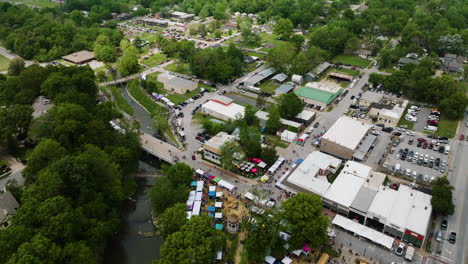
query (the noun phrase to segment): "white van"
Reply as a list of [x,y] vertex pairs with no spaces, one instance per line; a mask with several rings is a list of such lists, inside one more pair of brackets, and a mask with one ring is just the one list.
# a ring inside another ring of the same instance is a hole
[[443,235],[442,230],[439,230],[437,234],[436,241],[441,242],[442,241],[442,237]]
[[406,250],[405,256],[404,258],[409,261],[412,261],[415,250],[414,247],[408,246]]
[[447,156],[450,152],[450,146],[446,146],[445,149],[445,153]]
[[398,162],[395,166],[395,172],[398,173],[400,169],[400,167],[401,167],[399,163]]

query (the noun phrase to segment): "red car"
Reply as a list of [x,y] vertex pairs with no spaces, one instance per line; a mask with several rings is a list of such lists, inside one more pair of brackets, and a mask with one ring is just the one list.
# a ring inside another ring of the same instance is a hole
[[192,160],[196,160],[196,156],[194,155],[192,155]]
[[428,145],[426,142],[422,147],[423,149],[427,149]]
[[418,138],[417,141],[420,142],[425,142],[427,141],[423,138]]
[[464,139],[464,135],[462,133],[459,138],[459,140],[463,141]]

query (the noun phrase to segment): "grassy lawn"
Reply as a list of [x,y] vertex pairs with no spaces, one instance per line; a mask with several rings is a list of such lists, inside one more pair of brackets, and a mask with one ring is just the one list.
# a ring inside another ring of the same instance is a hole
[[350,55],[346,55],[342,54],[334,57],[332,61],[334,63],[338,63],[349,64],[355,66],[362,67],[364,68],[368,66],[370,62],[369,60],[360,58],[360,57]]
[[271,35],[265,32],[261,33],[260,35],[262,39],[262,42],[264,42],[272,44],[276,46],[280,44],[280,43],[284,43],[286,41],[279,40],[279,36],[274,34],[271,34]]
[[68,62],[62,59],[56,61],[59,62],[59,63],[64,65],[67,66],[75,66],[75,64]]
[[282,141],[281,141],[280,137],[275,135],[276,136],[270,135],[265,134],[265,135],[268,140],[268,141],[277,146],[283,148],[287,148],[288,146],[288,144]]
[[257,67],[258,63],[256,62],[249,64],[245,64],[245,68],[244,66],[245,72],[250,72],[254,71]]
[[147,66],[152,67],[156,66],[166,61],[167,57],[163,54],[154,54],[149,57],[142,60],[142,63],[146,64]]
[[175,104],[178,104],[200,93],[200,88],[198,88],[192,91],[181,95],[182,94],[170,94],[167,96],[165,96]]
[[334,72],[342,73],[350,76],[355,76],[359,75],[360,71],[358,70],[349,69],[345,68],[340,68],[342,69],[333,69]]
[[53,8],[59,6],[59,4],[54,2],[50,2],[45,0],[39,0],[35,1],[20,1],[24,4],[40,7],[38,8],[45,8],[49,7]]
[[214,89],[210,86],[202,83],[199,83],[198,86],[198,88],[205,88],[203,89],[210,91],[210,92]]
[[9,60],[5,57],[0,55],[0,71],[4,71],[8,70],[9,62]]
[[123,97],[121,93],[120,89],[114,86],[109,87],[109,88],[112,93],[112,95],[114,99],[114,101],[118,107],[119,108],[129,115],[133,116],[134,111],[133,109]]
[[189,68],[189,64],[180,62],[180,63],[175,62],[168,65],[163,69],[165,69],[169,71],[175,72],[188,75],[192,75],[190,70]]
[[345,82],[341,82],[340,85],[342,88],[346,88],[348,85],[349,84]]
[[260,59],[264,57],[265,55],[266,57],[266,55],[254,52],[247,52],[247,55],[250,56],[254,56],[260,58]]
[[450,120],[446,119],[442,114],[442,116],[439,122],[438,130],[435,134],[442,137],[452,138],[455,137],[456,130],[458,125],[458,120]]
[[263,47],[258,50],[260,51],[269,52],[270,50],[270,49]]
[[409,121],[405,120],[405,117],[409,108],[410,108],[410,104],[408,104],[404,112],[397,125],[397,127],[401,127],[401,125],[406,125],[407,127],[407,129],[412,130],[414,126],[414,123]]
[[271,80],[267,80],[259,85],[258,88],[260,88],[262,91],[267,92],[271,94],[275,94],[275,91],[279,86],[272,82],[274,81]]

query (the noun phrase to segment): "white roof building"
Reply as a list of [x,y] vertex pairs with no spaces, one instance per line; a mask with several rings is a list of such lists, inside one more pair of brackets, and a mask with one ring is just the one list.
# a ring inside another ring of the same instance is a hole
[[210,100],[201,106],[201,112],[218,118],[226,121],[240,119],[244,117],[245,107],[232,102],[231,102],[226,105],[218,101]]
[[322,196],[327,191],[331,184],[328,181],[326,176],[330,173],[334,173],[341,164],[341,160],[327,154],[318,151],[314,151],[307,156],[301,164],[290,174],[285,183],[286,184],[292,187],[308,193],[314,193]]
[[346,147],[350,149],[355,149],[362,139],[366,134],[371,127],[371,125],[360,122],[346,116],[341,116],[323,136],[321,140],[326,139],[333,142]]
[[281,140],[291,143],[292,142],[297,138],[297,133],[287,130],[284,130],[281,135]]

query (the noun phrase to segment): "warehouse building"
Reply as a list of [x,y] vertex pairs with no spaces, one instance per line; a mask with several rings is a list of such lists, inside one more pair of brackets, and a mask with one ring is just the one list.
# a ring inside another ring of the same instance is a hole
[[358,121],[346,116],[341,116],[322,137],[320,143],[320,150],[324,152],[346,160],[354,159],[363,160],[367,154],[372,148],[376,140],[376,136],[367,133],[371,129],[371,125]]
[[66,61],[72,63],[76,65],[82,65],[86,63],[90,62],[95,59],[94,54],[93,52],[87,51],[80,51],[75,53],[74,53],[61,57]]
[[148,26],[164,27],[164,28],[169,26],[168,21],[164,20],[151,18],[143,17],[139,17],[134,19],[135,24],[142,24]]
[[385,105],[374,103],[370,105],[370,108],[369,115],[373,118],[377,119],[377,122],[382,123],[387,126],[396,127],[404,112],[406,107],[408,104],[408,100],[404,100],[401,106],[397,104],[393,106],[389,105]]
[[180,94],[184,94],[193,90],[197,89],[198,85],[197,83],[184,79],[168,73],[162,73],[158,75],[157,80],[162,83],[163,83],[164,87],[164,89],[170,92]]
[[234,103],[232,99],[224,96],[217,95],[201,106],[201,112],[208,115],[218,118],[225,121],[240,119],[244,117],[245,107]]
[[361,98],[359,100],[359,105],[363,106],[364,107],[369,107],[374,103],[379,103],[381,102],[383,98],[383,94],[374,92],[367,91],[363,93]]
[[300,87],[293,92],[300,97],[305,103],[312,107],[317,107],[318,105],[322,109],[326,108],[342,91],[342,88],[323,86],[317,83],[309,83],[304,87]]

